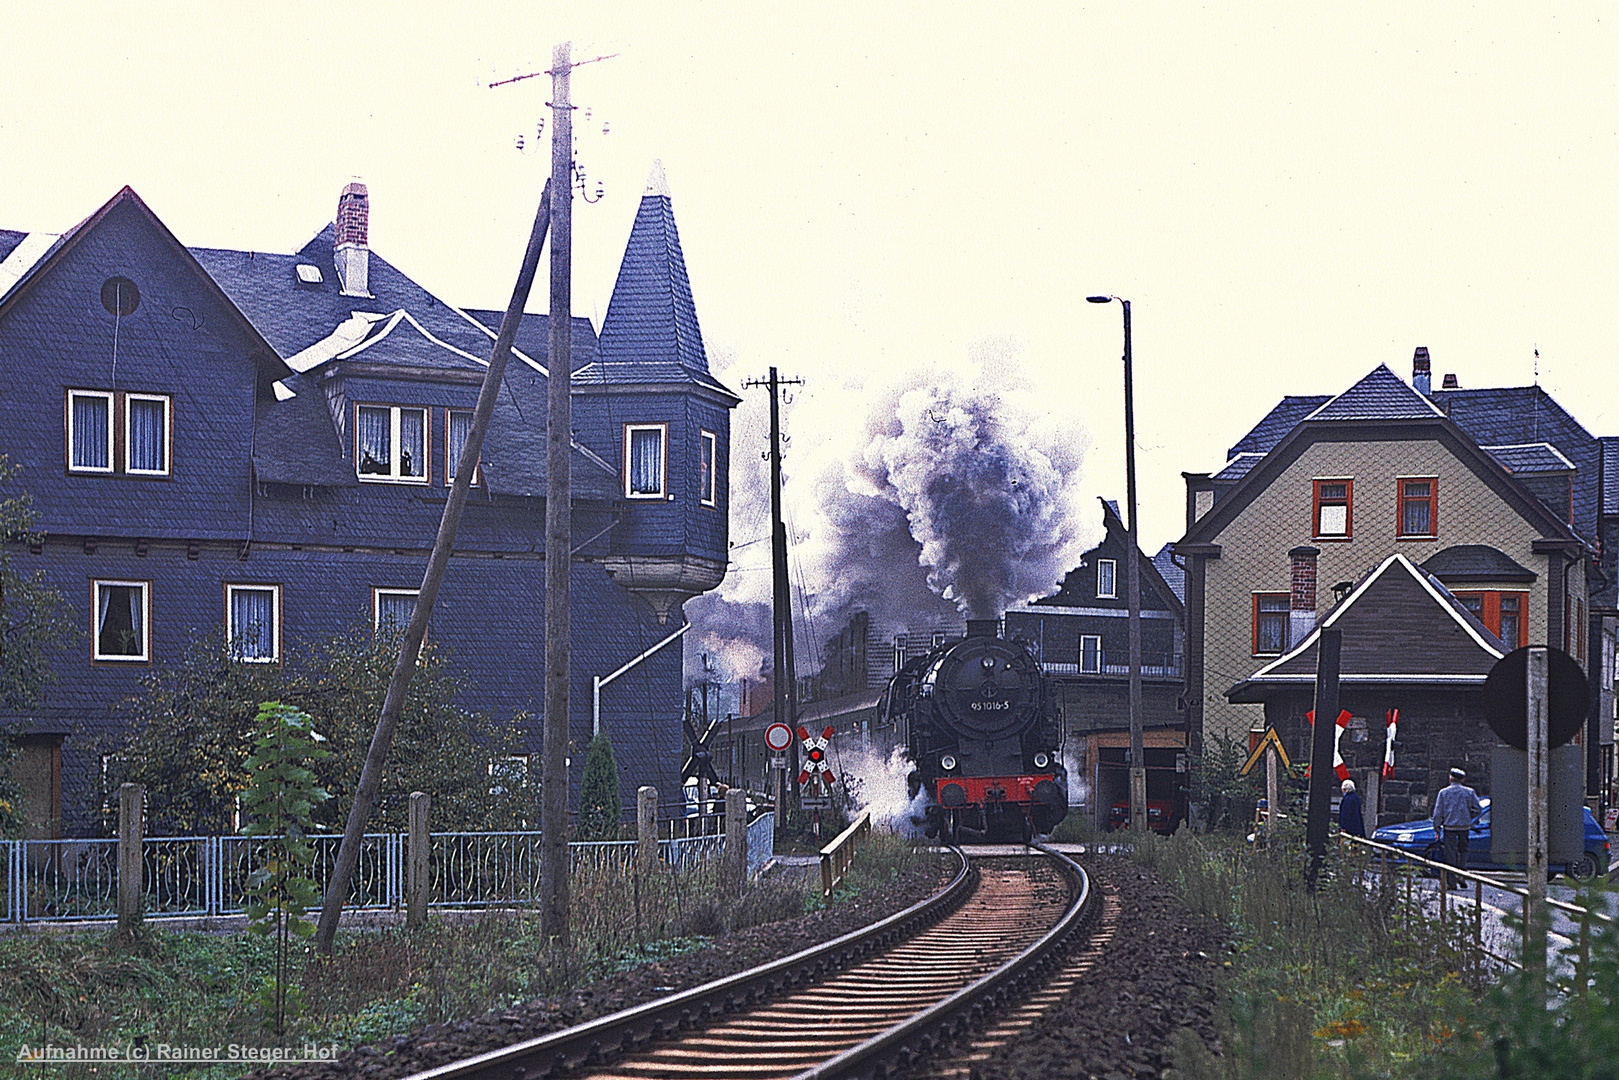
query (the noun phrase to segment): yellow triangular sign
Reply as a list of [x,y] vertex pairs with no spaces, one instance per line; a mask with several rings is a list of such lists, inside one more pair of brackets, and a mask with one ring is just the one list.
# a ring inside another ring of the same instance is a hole
[[1239,771],[1239,776],[1246,776],[1261,759],[1267,747],[1273,747],[1279,756],[1280,762],[1284,769],[1291,769],[1290,760],[1274,728],[1269,727]]

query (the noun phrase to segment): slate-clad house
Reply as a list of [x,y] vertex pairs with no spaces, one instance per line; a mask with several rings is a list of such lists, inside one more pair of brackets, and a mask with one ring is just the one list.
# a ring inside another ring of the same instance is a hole
[[[62,236],[0,232],[0,441],[41,513],[45,543],[15,553],[22,570],[40,569],[65,598],[83,637],[56,660],[56,679],[39,708],[0,720],[18,738],[35,834],[82,833],[96,828],[103,754],[120,744],[140,677],[200,636],[228,635],[246,662],[281,663],[293,642],[321,640],[356,624],[407,620],[467,432],[501,313],[458,308],[431,294],[368,248],[369,193],[358,182],[343,188],[335,221],[292,255],[183,246],[130,188]],[[575,785],[591,730],[591,676],[607,674],[680,628],[682,600],[717,585],[726,569],[729,411],[739,399],[709,374],[667,190],[656,172],[638,212],[599,341],[588,319],[573,320],[574,412],[571,726]],[[532,716],[531,749],[538,754],[543,711],[544,518],[547,318],[525,315],[428,634],[469,677],[468,708]],[[626,804],[642,782],[675,790],[681,756],[681,650],[671,646],[624,675],[602,698],[603,725],[614,738]]]
[[[1037,646],[1044,670],[1054,676],[1062,701],[1065,747],[1076,781],[1083,779],[1095,825],[1106,826],[1108,809],[1120,800],[1128,802],[1129,678],[1127,571],[1130,552],[1127,530],[1115,503],[1102,499],[1104,539],[1082,555],[1078,566],[1066,574],[1057,592],[1005,612],[1006,636],[1023,638]],[[1143,728],[1149,801],[1170,804],[1172,816],[1178,816],[1185,773],[1185,713],[1181,706],[1184,672],[1185,608],[1175,585],[1181,577],[1167,549],[1151,560],[1137,550],[1141,590],[1142,684]]]
[[[1272,699],[1256,692],[1250,678],[1292,652],[1356,585],[1396,553],[1442,589],[1507,649],[1543,642],[1570,652],[1591,674],[1591,714],[1585,738],[1591,793],[1603,792],[1612,762],[1615,601],[1611,532],[1616,506],[1607,496],[1608,441],[1592,437],[1537,386],[1463,391],[1449,375],[1441,389],[1432,390],[1429,352],[1418,349],[1410,386],[1382,365],[1337,396],[1287,397],[1231,450],[1226,467],[1213,474],[1187,474],[1187,534],[1174,546],[1185,562],[1188,625],[1186,693],[1195,733],[1233,735],[1262,730]],[[1389,792],[1413,814],[1426,810],[1434,778],[1413,763],[1399,766]]]

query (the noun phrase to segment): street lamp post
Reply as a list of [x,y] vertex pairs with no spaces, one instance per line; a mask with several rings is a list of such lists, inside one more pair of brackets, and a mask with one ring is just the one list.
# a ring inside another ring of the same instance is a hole
[[1129,300],[1108,295],[1086,297],[1089,302],[1103,304],[1119,299],[1123,312],[1123,350],[1125,445],[1128,519],[1127,524],[1127,581],[1129,676],[1128,700],[1130,744],[1130,792],[1131,826],[1138,831],[1146,828],[1146,779],[1142,722],[1140,576],[1134,428],[1131,335],[1131,305]]

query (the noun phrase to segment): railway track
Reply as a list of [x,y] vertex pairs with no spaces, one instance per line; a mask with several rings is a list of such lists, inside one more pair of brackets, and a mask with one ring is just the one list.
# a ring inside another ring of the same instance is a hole
[[1063,978],[1064,953],[1101,906],[1083,869],[1059,853],[1036,846],[1043,858],[970,861],[957,850],[960,866],[951,883],[934,896],[873,926],[763,966],[598,1020],[417,1074],[411,1080],[533,1080],[556,1075],[604,1080],[764,1080],[777,1077],[820,1080],[881,1075],[968,1031],[993,1028],[1009,1002]]

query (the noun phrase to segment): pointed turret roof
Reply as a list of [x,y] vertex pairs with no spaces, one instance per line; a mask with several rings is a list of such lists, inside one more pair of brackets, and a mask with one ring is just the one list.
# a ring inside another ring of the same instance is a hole
[[673,362],[692,370],[707,372],[708,366],[662,164],[656,161],[640,204],[600,334],[599,355],[603,361],[622,363]]
[[1433,403],[1405,383],[1385,365],[1381,365],[1341,394],[1322,405],[1306,417],[1307,420],[1376,420],[1426,418],[1444,415]]

